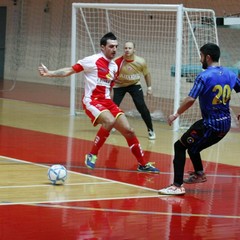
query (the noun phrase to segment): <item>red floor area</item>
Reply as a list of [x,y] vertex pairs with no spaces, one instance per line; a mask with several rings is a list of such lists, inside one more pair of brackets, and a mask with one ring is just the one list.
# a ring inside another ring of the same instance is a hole
[[[187,195],[180,197],[172,197],[141,198],[114,200],[89,201],[53,204],[19,205],[0,205],[0,240],[59,239],[59,240],[88,239],[176,239],[240,239],[240,211],[239,196],[240,168],[216,163],[207,163],[208,182],[201,184],[187,186]],[[71,156],[68,160],[70,170],[85,173],[90,173],[84,166],[83,160],[85,153],[91,148],[91,142],[78,139],[71,139],[61,136],[9,127],[0,126],[0,155],[16,158],[32,162],[47,164],[60,163],[65,165],[67,153],[71,141]],[[150,152],[146,152],[147,158],[155,161],[161,171],[160,175],[137,173],[135,160],[129,153],[128,148],[105,145],[100,154],[96,169],[91,171],[91,175],[97,176],[155,189],[163,187],[171,182],[172,174],[172,156]],[[189,160],[185,170],[191,170]]]
[[1,239],[35,239],[33,240],[48,239],[72,240],[81,239],[114,239],[118,240],[127,239],[200,239],[239,239],[239,221],[231,219],[210,215],[194,216],[194,213],[202,212],[194,209],[199,208],[201,209],[205,207],[205,211],[209,213],[208,202],[192,198],[188,199],[184,198],[174,203],[167,200],[157,199],[148,199],[148,205],[144,199],[113,201],[94,201],[81,204],[73,203],[67,205],[63,205],[59,208],[44,205],[36,206],[7,206],[1,207],[1,218],[4,219],[2,223]]

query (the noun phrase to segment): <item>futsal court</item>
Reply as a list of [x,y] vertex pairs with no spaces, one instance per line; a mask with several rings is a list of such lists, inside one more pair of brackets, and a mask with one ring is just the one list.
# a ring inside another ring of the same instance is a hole
[[[21,84],[17,83],[13,97],[11,92],[2,93],[0,101],[1,110],[0,141],[0,240],[59,239],[64,240],[87,239],[224,239],[240,239],[240,206],[239,202],[240,186],[239,146],[240,139],[239,129],[235,128],[218,144],[202,152],[203,159],[208,181],[202,184],[186,185],[186,196],[168,196],[158,195],[157,190],[172,183],[173,173],[172,165],[173,153],[173,143],[180,136],[181,131],[175,132],[163,122],[153,121],[157,137],[155,141],[148,141],[144,124],[141,119],[129,118],[130,123],[134,128],[143,148],[147,160],[154,162],[161,172],[160,174],[140,173],[136,171],[137,164],[122,136],[118,132],[112,133],[106,143],[101,150],[94,170],[87,169],[84,164],[84,156],[89,151],[97,129],[92,126],[88,118],[83,114],[76,116],[69,116],[69,108],[55,102],[63,100],[58,96],[50,94],[45,99],[51,104],[39,103],[38,94],[33,94],[31,101],[25,97],[31,94],[23,94]],[[68,179],[64,185],[55,186],[50,183],[47,177],[47,169],[54,164],[62,164],[68,169]],[[188,158],[184,173],[193,170]],[[28,89],[32,92],[37,91],[29,85]],[[45,90],[38,88],[40,93]]]

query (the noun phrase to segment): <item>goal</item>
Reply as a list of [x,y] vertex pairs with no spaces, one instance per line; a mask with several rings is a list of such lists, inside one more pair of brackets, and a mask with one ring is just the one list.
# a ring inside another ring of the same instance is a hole
[[[209,9],[202,9],[186,8],[182,5],[142,4],[118,4],[72,3],[72,27],[71,60],[73,65],[77,60],[89,55],[96,53],[100,50],[99,43],[100,39],[106,32],[111,31],[117,36],[119,44],[118,51],[119,55],[123,53],[123,46],[126,40],[135,42],[136,46],[136,54],[145,58],[152,76],[153,97],[145,99],[151,113],[153,120],[160,121],[166,121],[168,115],[175,112],[184,97],[186,97],[193,84],[193,80],[198,73],[202,71],[200,61],[199,49],[204,44],[208,42],[218,43],[217,31],[214,11]],[[71,103],[70,110],[72,115],[81,111],[81,96],[83,92],[83,74],[71,75]],[[174,122],[173,129],[177,130],[181,128],[187,127],[200,117],[198,102],[195,105]],[[121,107],[127,115],[135,117],[139,116],[130,97],[126,96],[121,104]],[[143,78],[141,79],[144,92],[146,92],[146,85]]]

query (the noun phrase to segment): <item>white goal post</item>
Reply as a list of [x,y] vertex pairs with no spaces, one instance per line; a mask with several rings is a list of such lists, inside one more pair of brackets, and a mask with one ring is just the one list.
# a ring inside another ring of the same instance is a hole
[[[199,53],[199,48],[204,44],[208,42],[218,43],[218,39],[215,14],[213,10],[209,9],[202,9],[186,8],[182,5],[160,4],[124,4],[72,3],[72,28],[71,51],[71,63],[75,64],[77,60],[100,51],[99,41],[104,34],[111,31],[116,35],[119,43],[118,55],[123,54],[123,44],[127,41],[133,41],[136,45],[136,54],[145,58],[152,76],[153,97],[149,99],[145,99],[151,113],[153,120],[165,121],[168,115],[175,112],[184,97],[186,97],[193,83],[193,79],[201,71],[201,67]],[[83,78],[81,74],[71,76],[70,114],[74,115],[81,110],[81,96],[83,92]],[[174,124],[173,129],[177,130],[188,126],[201,116],[196,102],[195,105],[179,118]],[[128,114],[132,116],[138,116],[134,106],[128,95],[121,104],[121,108]],[[145,82],[141,80],[144,91],[146,87]]]

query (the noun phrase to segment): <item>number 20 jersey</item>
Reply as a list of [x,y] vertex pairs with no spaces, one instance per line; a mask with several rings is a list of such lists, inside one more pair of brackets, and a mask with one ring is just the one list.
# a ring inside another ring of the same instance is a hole
[[195,98],[199,97],[199,102],[202,115],[204,120],[204,124],[211,127],[217,131],[224,131],[229,129],[231,125],[231,119],[229,107],[229,103],[231,98],[231,94],[233,89],[237,92],[240,92],[240,81],[234,72],[225,67],[219,66],[210,66],[204,71],[199,74],[196,78],[193,86],[190,91],[189,96]]

